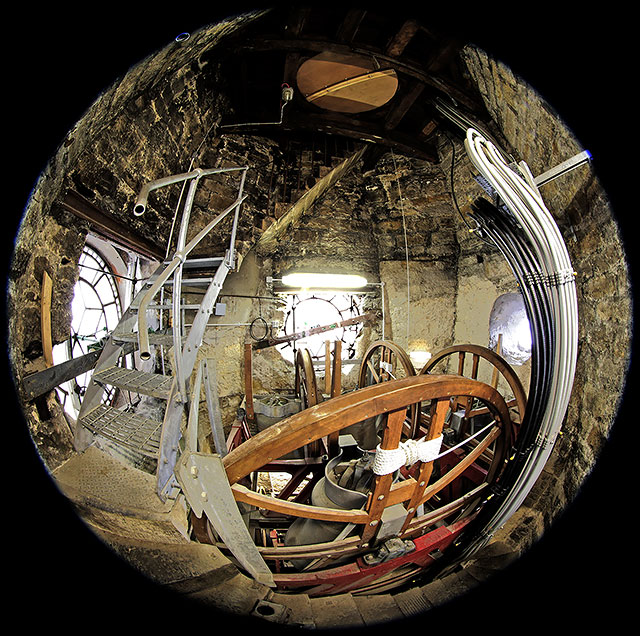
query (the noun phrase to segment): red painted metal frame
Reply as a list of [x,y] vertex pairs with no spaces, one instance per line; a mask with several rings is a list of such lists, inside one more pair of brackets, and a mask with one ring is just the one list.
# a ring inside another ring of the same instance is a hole
[[376,565],[369,566],[360,558],[352,563],[324,570],[286,574],[274,574],[274,580],[279,591],[302,591],[309,596],[323,596],[354,591],[371,585],[383,577],[408,566],[415,566],[414,574],[431,566],[440,555],[435,553],[442,553],[459,537],[473,517],[469,517],[448,526],[442,526],[413,540],[416,549],[404,555]]

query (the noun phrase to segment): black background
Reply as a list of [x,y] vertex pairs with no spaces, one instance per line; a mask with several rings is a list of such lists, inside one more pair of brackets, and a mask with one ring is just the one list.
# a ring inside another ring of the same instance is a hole
[[[25,4],[5,19],[3,44],[4,172],[0,213],[5,220],[3,266],[8,267],[20,218],[35,182],[63,138],[103,90],[127,72],[128,68],[172,41],[178,35],[252,6],[220,2],[207,8],[136,6],[103,3],[37,8]],[[636,580],[637,550],[635,511],[638,505],[636,478],[638,425],[632,397],[638,385],[633,367],[627,379],[627,392],[606,448],[579,496],[541,541],[513,566],[467,597],[410,622],[412,627],[500,632],[515,629],[585,628],[604,619],[616,623],[632,616]],[[471,41],[503,61],[528,82],[556,109],[580,142],[593,156],[593,167],[609,198],[621,230],[634,280],[637,274],[636,217],[637,153],[634,24],[626,12],[578,10],[572,13],[538,3],[531,5],[452,7],[451,13],[411,10],[417,17],[467,35]],[[50,481],[31,442],[13,393],[10,374],[5,364],[7,416],[2,423],[4,471],[3,528],[4,577],[10,592],[3,594],[4,619],[16,617],[25,626],[116,629],[181,627],[185,630],[221,627],[213,611],[186,605],[137,576],[88,532]],[[249,619],[234,617],[234,626],[244,625]]]

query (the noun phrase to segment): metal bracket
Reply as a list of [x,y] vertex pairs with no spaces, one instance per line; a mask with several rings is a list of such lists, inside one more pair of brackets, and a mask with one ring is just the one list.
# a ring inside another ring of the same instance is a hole
[[534,180],[536,186],[541,186],[553,180],[586,163],[590,162],[592,158],[591,154],[587,149],[538,176]]
[[234,497],[220,456],[216,454],[207,454],[191,452],[184,452],[176,465],[175,475],[193,511],[199,518],[205,514],[222,540],[241,565],[257,582],[275,588],[273,576],[253,541],[243,520]]
[[397,537],[386,540],[376,552],[368,553],[363,556],[363,561],[369,566],[373,566],[404,555],[415,549],[415,544],[409,540],[403,540]]

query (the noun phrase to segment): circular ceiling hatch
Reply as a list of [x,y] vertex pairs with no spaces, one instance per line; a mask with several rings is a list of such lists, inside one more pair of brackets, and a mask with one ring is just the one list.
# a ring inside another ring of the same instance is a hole
[[305,61],[299,68],[297,74],[297,82],[299,90],[309,102],[328,110],[347,113],[358,113],[372,110],[385,104],[395,95],[398,87],[398,79],[395,70],[381,68],[374,58],[336,54],[331,52],[323,52]]

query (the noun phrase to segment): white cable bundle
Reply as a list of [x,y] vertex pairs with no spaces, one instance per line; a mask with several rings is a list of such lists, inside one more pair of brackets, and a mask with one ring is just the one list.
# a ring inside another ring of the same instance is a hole
[[[552,357],[553,365],[550,390],[542,418],[536,448],[530,453],[526,464],[486,531],[489,536],[507,520],[522,503],[545,465],[563,421],[568,405],[574,379],[577,354],[577,300],[573,270],[565,243],[553,218],[549,212],[532,179],[523,178],[508,166],[495,146],[474,129],[469,127],[465,141],[466,150],[472,162],[501,198],[526,235],[533,250],[540,268],[536,281],[521,281],[522,285],[531,284],[542,285],[550,305],[554,332]],[[522,164],[527,177],[526,164]]]

